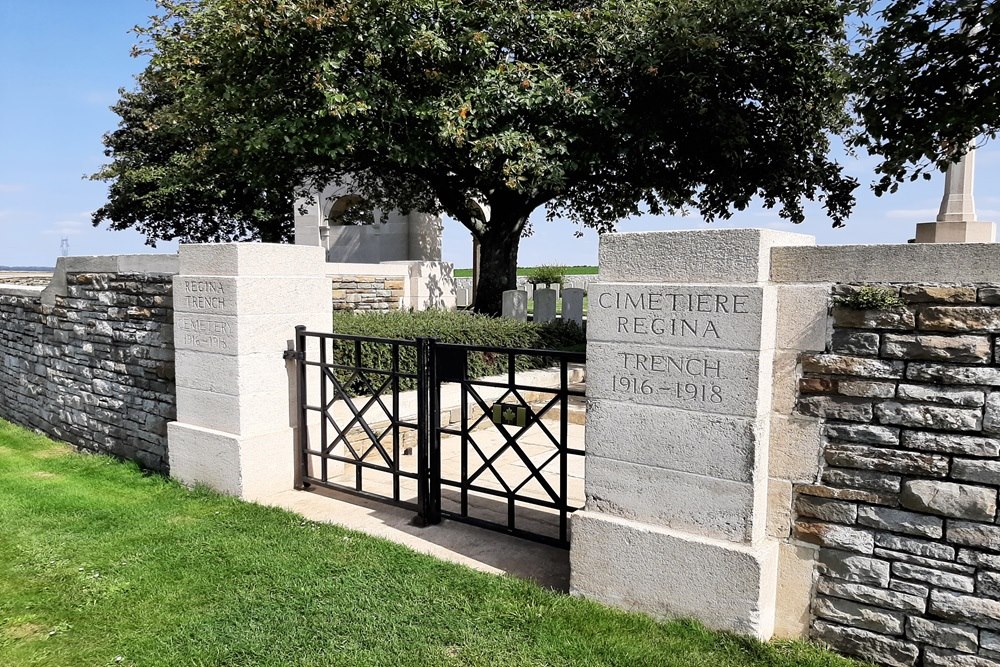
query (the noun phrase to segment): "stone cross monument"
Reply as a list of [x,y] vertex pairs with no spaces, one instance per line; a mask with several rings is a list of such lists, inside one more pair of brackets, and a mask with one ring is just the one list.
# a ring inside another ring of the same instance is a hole
[[975,159],[974,146],[970,146],[970,150],[957,162],[949,165],[945,178],[945,190],[938,215],[935,222],[921,223],[917,224],[916,243],[991,243],[995,241],[995,223],[977,221],[973,192]]

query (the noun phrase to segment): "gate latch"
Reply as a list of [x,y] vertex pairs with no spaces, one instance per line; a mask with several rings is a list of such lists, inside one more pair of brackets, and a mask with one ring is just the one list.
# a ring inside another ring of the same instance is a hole
[[286,360],[305,361],[305,352],[301,351],[291,350],[290,349],[283,352],[283,359]]

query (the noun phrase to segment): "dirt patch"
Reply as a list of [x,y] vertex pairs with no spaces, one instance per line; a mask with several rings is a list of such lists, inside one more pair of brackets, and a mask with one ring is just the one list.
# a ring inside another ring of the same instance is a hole
[[36,479],[53,480],[64,479],[61,475],[45,471],[35,471],[28,476]]
[[12,639],[17,640],[21,640],[45,637],[48,633],[47,628],[33,623],[21,623],[4,629],[3,634]]
[[32,451],[32,457],[40,459],[49,459],[62,457],[70,454],[74,451],[68,446],[56,446],[52,447],[48,447]]

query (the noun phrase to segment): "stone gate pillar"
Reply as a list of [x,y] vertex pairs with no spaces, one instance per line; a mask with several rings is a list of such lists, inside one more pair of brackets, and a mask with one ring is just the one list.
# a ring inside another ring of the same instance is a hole
[[326,274],[324,247],[245,243],[179,246],[179,272],[174,278],[174,333],[176,352],[177,421],[168,425],[168,449],[171,476],[187,484],[203,483],[219,491],[249,499],[259,499],[293,488],[295,474],[294,391],[290,367],[282,358],[297,324],[306,325],[310,331],[329,332],[332,325],[331,280]]
[[769,639],[774,627],[778,543],[766,537],[767,467],[772,364],[775,344],[776,289],[768,284],[771,246],[812,244],[812,237],[768,230],[733,230],[608,234],[601,239],[599,282],[589,285],[587,397],[589,403],[587,430],[586,508],[573,515],[570,586],[574,594],[661,617],[692,617],[716,628]]

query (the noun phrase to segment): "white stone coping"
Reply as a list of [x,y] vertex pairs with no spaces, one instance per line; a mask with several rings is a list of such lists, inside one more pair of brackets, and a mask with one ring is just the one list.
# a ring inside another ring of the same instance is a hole
[[177,254],[129,254],[124,255],[58,257],[52,280],[42,293],[42,302],[46,305],[55,305],[56,296],[67,296],[68,292],[66,277],[67,273],[140,273],[173,275],[179,272],[179,258]]
[[347,275],[369,275],[388,278],[408,278],[410,274],[409,263],[398,264],[390,263],[326,263],[326,274],[332,278]]
[[40,298],[46,287],[42,286],[33,286],[10,284],[0,284],[0,296],[11,296],[33,298]]
[[774,247],[771,251],[771,280],[776,283],[853,283],[857,282],[942,283],[1000,283],[1000,244],[990,243],[908,244],[854,245],[787,247]]

